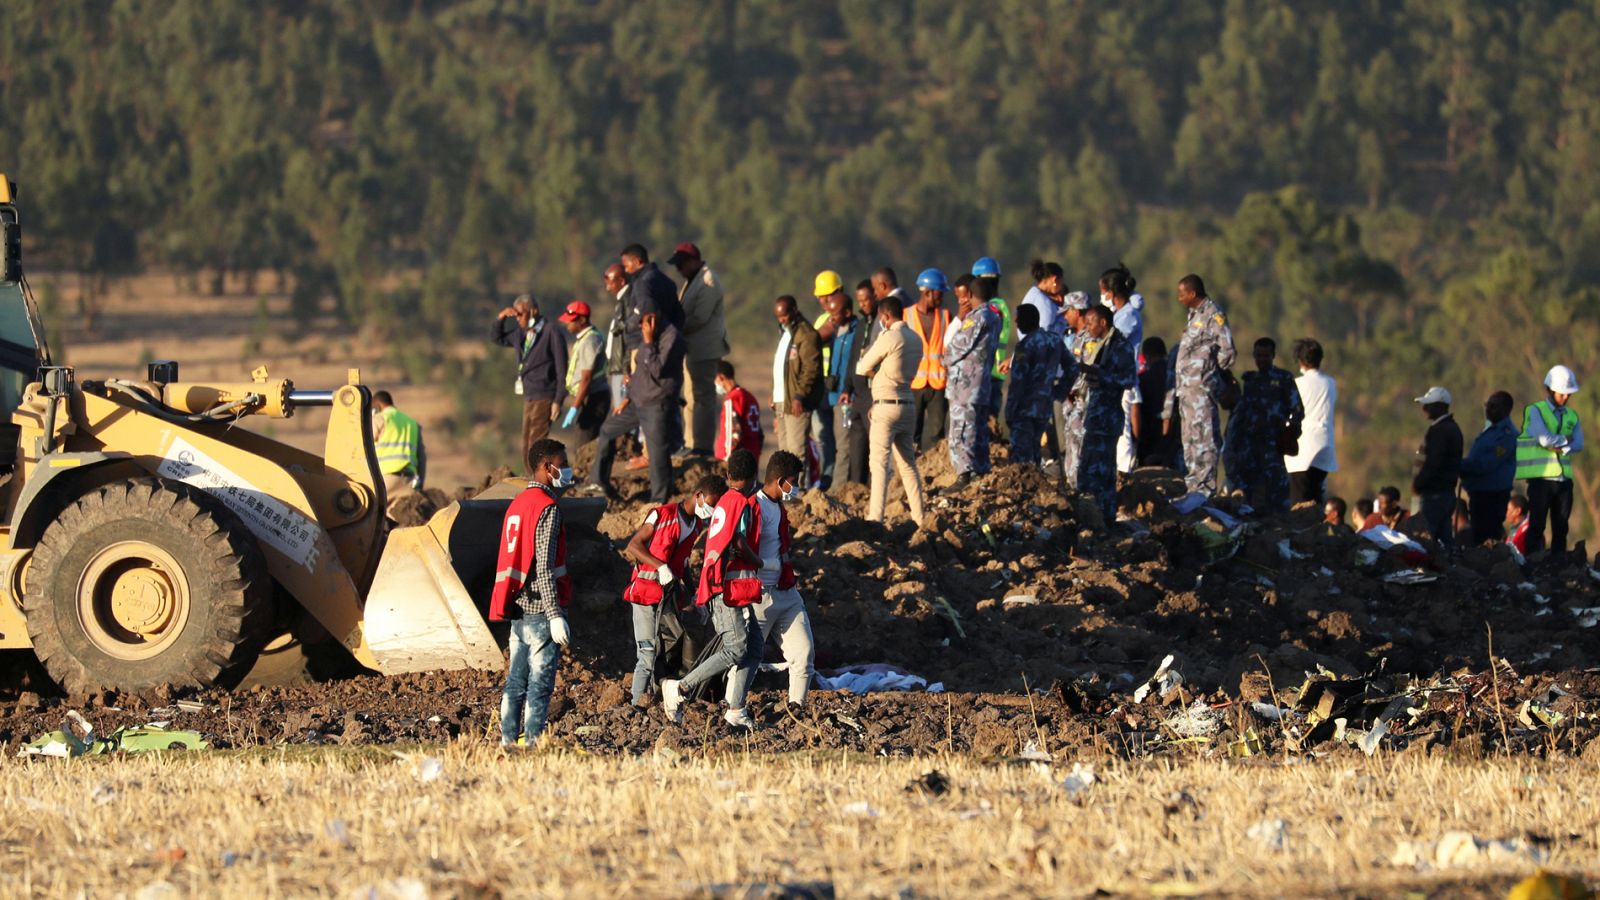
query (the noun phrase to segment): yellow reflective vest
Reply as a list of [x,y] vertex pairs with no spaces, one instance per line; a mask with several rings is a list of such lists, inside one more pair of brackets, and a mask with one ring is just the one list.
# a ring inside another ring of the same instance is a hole
[[375,447],[379,470],[384,474],[399,474],[409,470],[416,472],[419,467],[418,459],[421,439],[421,427],[414,419],[394,407],[390,407],[378,414],[380,425]]
[[1526,406],[1522,432],[1517,441],[1515,478],[1520,480],[1557,478],[1572,479],[1573,473],[1571,458],[1555,449],[1547,449],[1539,445],[1537,436],[1531,434],[1532,417],[1536,414],[1541,418],[1545,433],[1570,439],[1578,425],[1577,412],[1565,407],[1557,409],[1548,399]]

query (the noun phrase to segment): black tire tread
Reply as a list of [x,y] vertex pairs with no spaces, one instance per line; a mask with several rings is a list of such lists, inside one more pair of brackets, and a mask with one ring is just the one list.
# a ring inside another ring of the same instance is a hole
[[[89,492],[67,507],[43,534],[33,554],[23,603],[35,652],[50,675],[71,694],[81,695],[104,688],[142,692],[166,683],[176,687],[231,686],[249,670],[262,646],[271,617],[272,584],[258,541],[224,504],[202,491],[179,482],[152,477],[113,483]],[[192,555],[200,557],[200,570],[190,577],[191,625],[203,628],[192,641],[183,636],[170,650],[157,657],[134,664],[113,660],[85,660],[75,657],[59,623],[58,604],[75,602],[55,596],[60,561],[94,529],[131,520],[159,523],[178,533]]]

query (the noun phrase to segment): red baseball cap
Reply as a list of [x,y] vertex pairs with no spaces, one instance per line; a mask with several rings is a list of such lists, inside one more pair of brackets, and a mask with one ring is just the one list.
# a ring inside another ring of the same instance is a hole
[[559,317],[560,321],[568,322],[575,321],[581,317],[589,317],[591,314],[591,308],[586,302],[580,301],[573,301],[567,305],[563,314]]
[[670,265],[676,265],[681,262],[688,259],[702,259],[700,249],[693,243],[685,242],[677,245],[673,253],[666,262]]

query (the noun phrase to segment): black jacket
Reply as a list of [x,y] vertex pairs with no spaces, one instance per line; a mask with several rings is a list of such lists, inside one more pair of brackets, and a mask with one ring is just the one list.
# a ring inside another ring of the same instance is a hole
[[1464,444],[1462,432],[1451,414],[1447,413],[1431,423],[1417,452],[1419,467],[1413,482],[1413,490],[1417,495],[1455,492],[1459,476]]
[[634,403],[642,407],[650,407],[666,404],[675,405],[681,397],[686,343],[676,326],[668,324],[658,328],[654,345],[641,342],[636,359],[636,367],[629,382],[628,397]]
[[883,333],[883,329],[876,316],[868,317],[864,315],[858,317],[857,327],[858,331],[852,344],[850,355],[846,368],[840,370],[835,362],[836,371],[848,372],[848,389],[851,395],[850,409],[863,414],[870,410],[872,404],[870,384],[871,377],[856,374],[857,364],[867,348]]
[[647,263],[630,277],[630,302],[635,312],[633,319],[635,329],[638,315],[653,312],[681,330],[684,324],[684,310],[678,295],[677,286],[653,263]]
[[513,316],[494,320],[490,338],[494,343],[515,349],[519,357],[518,377],[522,383],[524,400],[541,400],[564,401],[567,395],[565,380],[568,361],[568,349],[559,324],[542,316],[532,323],[536,336],[525,354],[522,349],[525,331]]

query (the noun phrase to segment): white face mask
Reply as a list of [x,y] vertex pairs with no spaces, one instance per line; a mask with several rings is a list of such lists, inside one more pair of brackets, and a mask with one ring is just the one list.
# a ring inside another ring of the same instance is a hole
[[572,469],[567,466],[558,468],[556,478],[552,481],[551,487],[558,489],[562,489],[572,486],[574,482]]
[[715,387],[716,394],[719,396],[724,396],[728,394],[729,390],[725,385],[718,383]]
[[1104,292],[1100,295],[1102,304],[1108,307],[1112,305],[1112,295]]
[[710,505],[702,501],[697,501],[695,509],[695,514],[701,521],[709,520],[712,516],[714,512],[714,508]]
[[782,491],[780,495],[780,500],[786,502],[791,501],[798,496],[798,485],[796,484],[787,489]]

